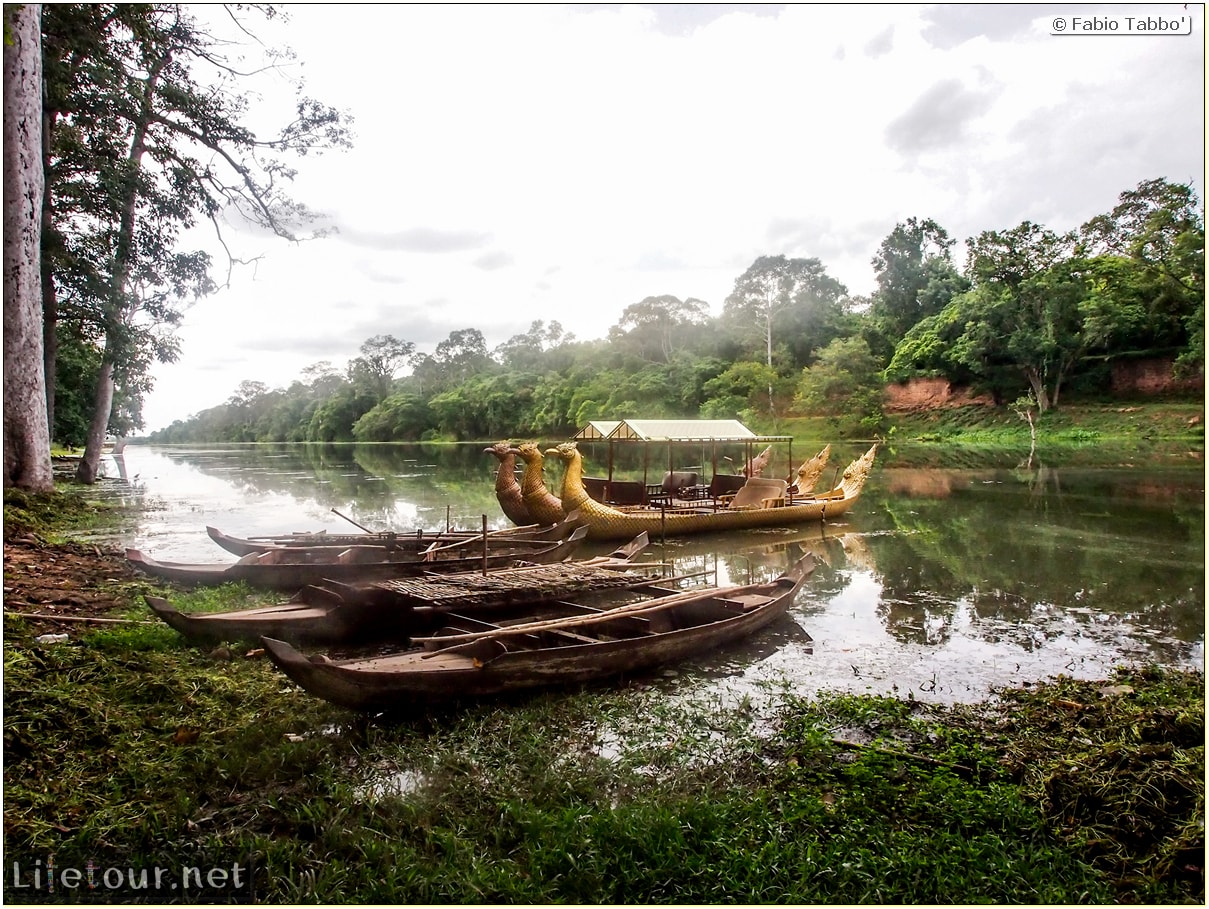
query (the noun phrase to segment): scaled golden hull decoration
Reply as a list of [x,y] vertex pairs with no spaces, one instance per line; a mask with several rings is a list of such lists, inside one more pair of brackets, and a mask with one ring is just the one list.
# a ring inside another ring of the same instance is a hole
[[522,497],[533,523],[544,525],[560,523],[566,516],[561,499],[550,492],[545,484],[543,474],[544,457],[538,445],[528,441],[511,450],[525,462],[525,469],[520,486]]
[[483,450],[495,456],[500,462],[495,481],[495,491],[497,499],[506,517],[518,526],[527,526],[535,523],[524,500],[522,490],[515,476],[516,450],[512,448],[508,440],[502,440]]
[[769,445],[757,455],[748,461],[744,466],[743,475],[749,477],[761,477],[771,458],[773,446]]
[[817,454],[799,467],[793,480],[797,494],[804,495],[812,492],[827,465],[829,459],[831,447],[829,443]]

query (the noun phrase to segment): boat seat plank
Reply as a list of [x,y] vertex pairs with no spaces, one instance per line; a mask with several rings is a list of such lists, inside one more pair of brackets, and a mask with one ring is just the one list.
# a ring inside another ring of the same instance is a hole
[[648,584],[634,589],[635,593],[649,594],[656,597],[673,595],[685,592],[683,589],[662,586],[658,584]]
[[564,639],[574,643],[585,644],[595,644],[600,643],[599,639],[586,636],[570,631],[558,629],[546,632],[547,635],[556,639]]
[[764,605],[772,599],[772,597],[760,594],[747,594],[723,598],[719,598],[716,602],[727,605],[733,605],[738,606],[746,612]]
[[253,608],[231,612],[209,613],[194,613],[189,618],[204,620],[211,618],[223,620],[249,618],[255,619],[268,618],[274,619],[279,618],[297,619],[302,618],[320,618],[328,615],[333,607],[325,606],[315,606],[300,604],[282,604],[280,608]]

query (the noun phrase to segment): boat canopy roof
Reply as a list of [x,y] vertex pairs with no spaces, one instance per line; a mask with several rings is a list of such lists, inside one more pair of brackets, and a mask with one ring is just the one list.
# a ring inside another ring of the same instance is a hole
[[729,442],[770,441],[789,441],[791,436],[757,434],[736,420],[654,420],[629,419],[620,421],[594,421],[589,423],[573,437],[578,440],[608,440],[650,442],[695,441]]
[[612,432],[619,425],[621,421],[591,421],[579,430],[573,438],[576,440],[600,440],[607,439]]

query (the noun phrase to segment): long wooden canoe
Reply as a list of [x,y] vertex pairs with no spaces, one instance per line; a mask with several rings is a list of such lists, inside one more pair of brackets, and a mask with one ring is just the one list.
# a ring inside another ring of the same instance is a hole
[[162,620],[194,643],[233,641],[258,642],[263,635],[298,643],[329,644],[401,640],[417,629],[433,626],[441,614],[454,610],[479,613],[606,590],[655,588],[659,579],[632,561],[648,544],[645,534],[608,555],[589,559],[480,572],[437,574],[354,585],[326,581],[303,588],[289,602],[220,613],[181,613],[161,597],[146,596],[148,607]]
[[603,611],[566,601],[555,616],[538,616],[529,621],[498,624],[465,616],[451,616],[443,632],[420,641],[424,647],[389,656],[333,661],[324,656],[308,658],[284,641],[265,637],[263,644],[272,661],[291,679],[312,694],[344,707],[366,710],[400,709],[440,700],[486,695],[539,686],[573,684],[642,670],[707,652],[750,635],[784,614],[816,563],[809,553],[781,577],[769,583],[691,591]]
[[521,564],[547,564],[568,558],[586,537],[588,528],[580,526],[573,529],[568,526],[563,539],[534,545],[514,542],[492,543],[479,540],[480,548],[464,545],[430,551],[421,556],[411,553],[390,553],[379,547],[326,548],[297,551],[285,548],[249,554],[230,564],[195,564],[158,561],[136,549],[127,549],[126,558],[135,568],[153,576],[183,584],[215,585],[235,581],[244,581],[255,586],[294,591],[327,579],[349,583],[359,583],[431,572],[449,572],[512,567]]
[[369,639],[386,640],[405,638],[413,626],[410,607],[376,595],[370,589],[354,603],[347,603],[339,592],[322,585],[307,585],[286,603],[220,613],[181,613],[161,597],[145,596],[146,604],[162,620],[194,643],[217,643],[227,641],[257,642],[261,636],[273,636],[300,643],[325,644],[346,643]]
[[[236,537],[211,526],[206,526],[208,536],[223,549],[238,556],[284,548],[295,550],[306,550],[371,546],[402,553],[422,553],[433,547],[480,543],[484,537],[481,532],[468,530],[430,531],[418,530],[412,533],[329,534],[324,532],[245,537]],[[543,542],[561,539],[565,529],[557,525],[530,525],[488,532],[488,539],[494,542],[507,540]]]
[[747,496],[743,487],[731,499],[693,502],[681,507],[638,506],[615,508],[592,499],[583,484],[581,455],[574,442],[568,442],[546,452],[562,459],[566,466],[563,479],[562,502],[567,512],[578,511],[580,519],[589,526],[589,540],[629,539],[643,530],[654,538],[760,527],[787,527],[834,518],[846,512],[859,498],[871,470],[877,446],[873,446],[845,469],[839,484],[829,491],[796,496],[789,494],[784,483],[753,478],[747,481],[755,495]]

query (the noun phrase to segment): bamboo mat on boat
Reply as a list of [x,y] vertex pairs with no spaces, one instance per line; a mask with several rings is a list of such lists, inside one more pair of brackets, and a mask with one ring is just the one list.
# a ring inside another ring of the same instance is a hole
[[547,565],[537,565],[485,574],[461,573],[455,576],[408,577],[375,582],[374,586],[426,601],[434,606],[459,606],[509,593],[523,593],[527,600],[547,594],[561,597],[585,592],[630,586],[658,579],[658,574],[639,571],[643,567],[640,563],[627,570],[619,570],[618,566],[594,565],[570,562]]

